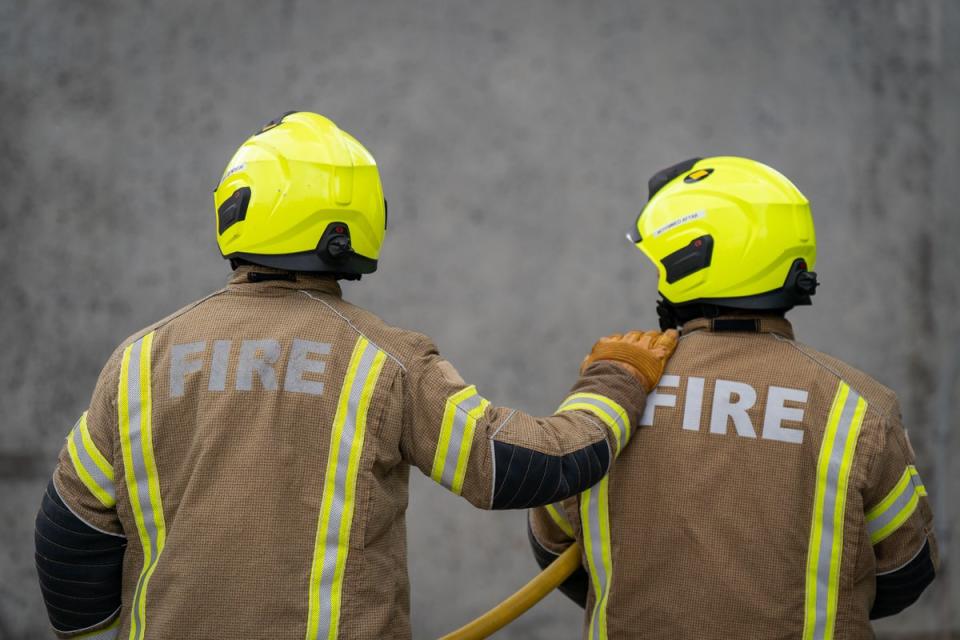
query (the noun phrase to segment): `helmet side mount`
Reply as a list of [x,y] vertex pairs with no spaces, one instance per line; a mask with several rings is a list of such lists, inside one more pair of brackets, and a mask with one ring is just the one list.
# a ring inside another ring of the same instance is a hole
[[710,266],[711,262],[714,243],[712,235],[707,234],[694,239],[686,246],[664,257],[661,262],[666,272],[666,281],[671,284]]
[[223,202],[217,210],[218,224],[218,233],[222,235],[227,229],[236,223],[245,219],[248,206],[250,201],[251,191],[250,187],[242,187],[233,192],[230,197]]

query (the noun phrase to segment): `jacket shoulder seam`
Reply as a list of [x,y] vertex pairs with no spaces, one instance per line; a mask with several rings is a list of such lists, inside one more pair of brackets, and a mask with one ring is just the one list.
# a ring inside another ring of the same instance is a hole
[[358,335],[366,339],[375,347],[396,363],[405,374],[408,368],[395,356],[389,351],[385,349],[361,330],[351,319],[324,300],[313,295],[305,290],[297,290],[301,293],[311,299],[324,305],[346,324]]
[[[862,397],[865,395],[833,367],[823,361],[799,345],[794,341],[772,334],[776,340],[788,344],[804,356],[832,375],[839,381],[845,383],[859,395]],[[867,412],[871,413],[876,417],[882,420],[887,416],[875,408],[874,403],[867,401]]]
[[120,344],[116,351],[121,351],[146,335],[164,327],[173,321],[198,307],[209,300],[226,292],[228,289],[221,289],[189,304],[170,315],[148,326],[133,334]]

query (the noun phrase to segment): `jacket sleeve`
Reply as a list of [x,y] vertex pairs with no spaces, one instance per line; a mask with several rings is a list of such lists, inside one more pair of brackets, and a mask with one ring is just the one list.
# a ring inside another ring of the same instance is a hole
[[866,524],[876,559],[876,594],[870,617],[874,619],[896,614],[915,602],[923,591],[934,579],[938,563],[937,545],[932,524],[932,515],[926,490],[915,466],[914,454],[902,425],[898,406],[894,408],[882,424],[883,442],[870,479],[870,485],[864,496]]
[[401,445],[405,458],[445,488],[484,509],[518,509],[554,503],[581,492],[599,481],[607,472],[616,454],[628,441],[642,411],[647,394],[636,379],[617,365],[602,361],[588,368],[554,415],[547,417],[535,417],[518,410],[493,405],[471,385],[467,385],[450,363],[442,359],[429,339],[422,338],[404,373],[404,429]]
[[116,431],[116,407],[117,369],[112,358],[101,374],[88,411],[82,414],[69,434],[61,450],[57,466],[42,498],[35,529],[35,558],[40,586],[51,623],[58,637],[98,637],[116,626],[121,600],[121,572],[126,539],[116,513],[114,442]]
[[[581,527],[579,519],[579,497],[572,497],[562,501],[530,510],[528,520],[528,536],[534,556],[541,569],[547,568],[563,552],[574,543]],[[586,607],[589,577],[581,561],[581,566],[566,580],[559,586],[559,590],[582,608]]]

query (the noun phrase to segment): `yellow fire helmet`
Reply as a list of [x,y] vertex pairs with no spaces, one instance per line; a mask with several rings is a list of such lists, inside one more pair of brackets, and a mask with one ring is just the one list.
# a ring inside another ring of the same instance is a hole
[[308,112],[289,112],[265,126],[246,141],[232,157],[214,193],[219,249],[235,265],[237,260],[294,271],[334,273],[340,278],[354,279],[376,270],[381,246],[386,232],[387,210],[376,162],[363,145],[324,116]]
[[813,268],[816,260],[815,230],[808,201],[791,181],[772,168],[754,160],[735,157],[712,157],[687,160],[660,171],[649,180],[649,199],[627,236],[659,269],[659,281],[661,326],[672,328],[692,317],[715,317],[723,308],[780,311],[809,304],[818,284]]

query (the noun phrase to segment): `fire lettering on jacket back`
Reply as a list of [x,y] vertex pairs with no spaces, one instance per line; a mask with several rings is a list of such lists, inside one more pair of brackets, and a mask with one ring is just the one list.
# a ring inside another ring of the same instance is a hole
[[[318,396],[323,394],[325,383],[320,379],[325,372],[326,362],[320,358],[331,353],[331,344],[295,338],[290,345],[285,370],[282,375],[277,366],[283,351],[280,341],[273,339],[254,340],[242,340],[234,356],[233,340],[215,340],[210,349],[207,340],[175,345],[171,348],[169,384],[171,397],[182,397],[192,377],[209,368],[206,389],[210,391],[225,391],[232,364],[234,374],[233,385],[237,391],[250,391],[256,388],[269,391],[276,391],[282,387],[283,391],[304,393]],[[192,390],[200,390],[195,385]]]
[[[754,387],[746,383],[722,379],[710,381],[702,377],[690,376],[686,378],[685,396],[682,411],[681,429],[700,432],[706,410],[709,433],[727,435],[731,424],[739,437],[758,438],[757,428],[748,412],[757,404],[758,394]],[[796,444],[802,443],[804,432],[801,428],[804,416],[802,405],[808,401],[808,391],[771,385],[767,388],[765,407],[761,420],[759,438]],[[681,388],[681,375],[664,375],[655,391],[648,397],[641,425],[653,426],[658,407],[677,409],[677,394],[666,390]],[[712,383],[712,400],[707,408],[704,403],[705,387]],[[785,423],[796,423],[794,427],[787,427]]]

